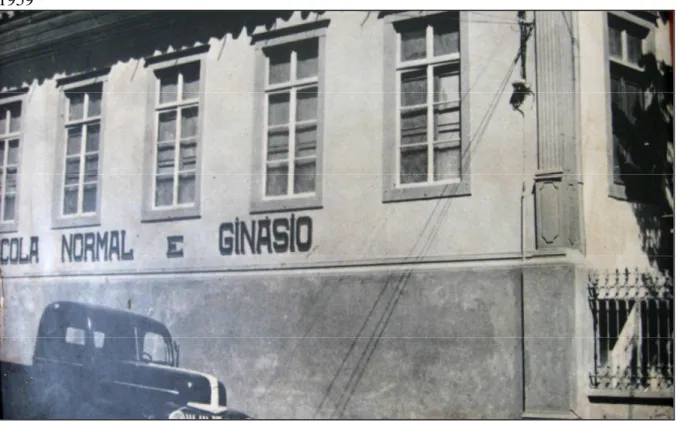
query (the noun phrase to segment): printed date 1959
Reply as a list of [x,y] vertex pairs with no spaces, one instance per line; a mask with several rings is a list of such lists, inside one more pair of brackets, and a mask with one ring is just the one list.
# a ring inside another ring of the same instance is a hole
[[33,0],[0,0],[0,6],[29,6],[32,4]]

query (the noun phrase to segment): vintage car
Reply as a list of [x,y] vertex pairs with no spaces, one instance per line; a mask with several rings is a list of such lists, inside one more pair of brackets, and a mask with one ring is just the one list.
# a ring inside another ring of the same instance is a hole
[[226,407],[226,388],[215,376],[179,367],[179,348],[165,325],[154,319],[127,311],[73,302],[62,301],[50,304],[44,311],[40,321],[33,359],[33,373],[40,378],[43,416],[48,418],[127,419],[252,419],[246,415]]

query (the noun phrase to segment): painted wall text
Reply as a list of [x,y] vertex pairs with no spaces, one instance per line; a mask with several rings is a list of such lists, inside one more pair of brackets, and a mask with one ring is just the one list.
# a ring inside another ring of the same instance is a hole
[[26,239],[19,237],[11,238],[4,238],[0,240],[0,265],[15,264],[24,264],[39,263],[39,239],[36,235]]
[[226,222],[221,224],[219,230],[219,247],[221,255],[227,256],[232,255],[259,254],[268,253],[307,252],[312,248],[312,219],[307,216],[296,217],[294,213],[290,216],[272,219],[268,218],[253,220],[249,222],[236,218],[234,222]]
[[126,249],[126,232],[123,230],[119,231],[115,230],[100,233],[96,232],[76,233],[68,235],[62,235],[61,248],[61,258],[62,262],[74,262],[86,262],[113,261],[114,255],[118,261],[123,260],[134,260],[134,249]]

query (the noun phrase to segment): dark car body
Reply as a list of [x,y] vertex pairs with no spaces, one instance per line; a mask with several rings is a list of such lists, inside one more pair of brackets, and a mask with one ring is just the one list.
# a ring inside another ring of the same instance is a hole
[[226,388],[214,376],[179,367],[179,349],[166,326],[157,320],[127,311],[80,303],[63,301],[53,303],[46,307],[41,318],[33,359],[34,372],[44,381],[43,402],[48,412],[45,416],[52,418],[123,419],[155,418],[162,419],[248,419],[243,413],[230,410],[226,407]]

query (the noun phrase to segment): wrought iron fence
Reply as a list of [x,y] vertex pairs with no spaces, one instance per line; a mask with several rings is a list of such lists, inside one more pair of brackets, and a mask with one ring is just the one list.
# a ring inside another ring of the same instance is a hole
[[592,389],[604,389],[665,392],[673,390],[674,327],[673,308],[674,288],[673,279],[669,276],[656,275],[636,270],[625,269],[624,271],[606,272],[591,271],[588,279],[589,303],[592,311],[594,323],[594,370],[590,377]]

